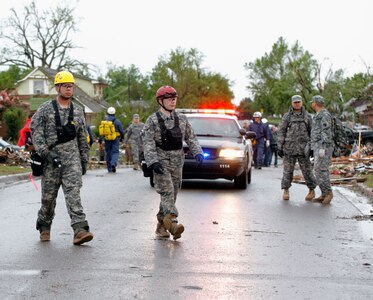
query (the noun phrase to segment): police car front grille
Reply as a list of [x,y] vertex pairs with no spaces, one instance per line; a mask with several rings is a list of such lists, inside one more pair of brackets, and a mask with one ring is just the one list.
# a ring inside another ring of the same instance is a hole
[[[214,148],[208,148],[202,147],[202,149],[205,155],[205,159],[215,159],[217,158],[218,150]],[[188,147],[185,147],[184,150],[185,158],[188,159],[192,159],[193,157],[193,156]]]

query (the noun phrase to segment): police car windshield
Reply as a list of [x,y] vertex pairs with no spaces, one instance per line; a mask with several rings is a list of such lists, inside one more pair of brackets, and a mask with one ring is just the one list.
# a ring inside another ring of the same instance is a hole
[[188,119],[192,126],[195,134],[198,136],[217,137],[232,137],[236,138],[240,136],[239,129],[237,124],[234,120],[230,119],[217,118],[213,118],[193,117],[191,115]]

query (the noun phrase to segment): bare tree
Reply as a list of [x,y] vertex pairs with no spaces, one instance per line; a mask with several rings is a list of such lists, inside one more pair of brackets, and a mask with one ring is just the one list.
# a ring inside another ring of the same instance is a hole
[[25,7],[21,16],[13,7],[11,10],[11,15],[4,23],[0,25],[0,39],[1,43],[0,50],[0,65],[16,65],[23,68],[47,67],[57,69],[87,69],[87,64],[69,57],[69,51],[78,47],[74,45],[70,37],[73,32],[77,31],[76,22],[73,15],[75,7],[62,7],[58,6],[55,10],[51,8],[45,11],[39,11],[33,0],[29,6]]

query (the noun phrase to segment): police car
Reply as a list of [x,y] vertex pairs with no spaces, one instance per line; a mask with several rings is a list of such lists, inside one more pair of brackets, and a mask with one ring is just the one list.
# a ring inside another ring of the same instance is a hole
[[222,179],[233,180],[235,188],[246,189],[251,180],[251,171],[253,160],[253,153],[251,139],[256,137],[254,132],[246,132],[239,124],[233,110],[177,109],[177,111],[186,115],[203,150],[205,159],[201,167],[197,167],[197,164],[188,147],[184,142],[185,161],[183,169],[183,179]]

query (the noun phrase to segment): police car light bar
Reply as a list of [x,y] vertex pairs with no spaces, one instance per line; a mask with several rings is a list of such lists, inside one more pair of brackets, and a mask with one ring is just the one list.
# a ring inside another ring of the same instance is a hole
[[192,113],[211,114],[222,114],[231,115],[235,115],[235,110],[233,109],[189,109],[179,108],[181,109],[176,109],[177,112],[189,114]]

